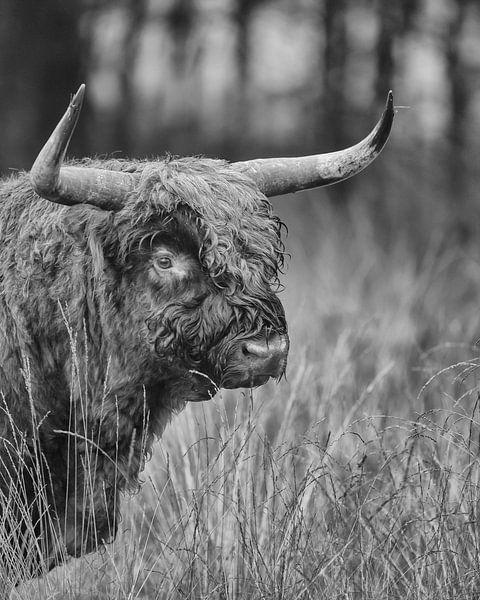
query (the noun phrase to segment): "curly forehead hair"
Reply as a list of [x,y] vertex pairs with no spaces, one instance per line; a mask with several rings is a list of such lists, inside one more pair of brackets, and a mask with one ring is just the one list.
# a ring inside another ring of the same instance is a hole
[[247,176],[233,169],[225,161],[202,158],[168,158],[161,162],[130,163],[129,170],[134,169],[141,174],[139,187],[118,215],[120,223],[125,222],[127,234],[122,241],[124,254],[128,253],[152,228],[152,223],[163,223],[167,228],[170,221],[180,218],[194,227],[200,246],[200,260],[212,278],[226,287],[245,288],[277,285],[284,260],[284,247],[281,237],[283,223],[273,214],[271,206],[267,199]]

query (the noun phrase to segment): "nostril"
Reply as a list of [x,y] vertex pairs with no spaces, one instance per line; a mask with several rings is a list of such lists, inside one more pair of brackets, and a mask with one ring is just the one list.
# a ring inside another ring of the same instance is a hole
[[285,371],[289,346],[288,334],[284,334],[276,334],[268,336],[259,336],[256,338],[239,341],[235,348],[235,356],[234,360],[238,361],[239,368],[241,367],[250,386],[254,386],[263,384],[271,377],[279,378]]

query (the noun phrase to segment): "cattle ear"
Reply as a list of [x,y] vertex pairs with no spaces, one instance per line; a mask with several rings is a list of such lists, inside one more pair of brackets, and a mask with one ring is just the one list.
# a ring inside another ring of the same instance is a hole
[[114,218],[114,212],[101,209],[91,205],[83,204],[79,204],[70,207],[63,211],[63,225],[66,232],[76,239],[80,240],[84,240],[87,234],[95,234],[96,232],[104,237],[106,231],[115,229],[112,226]]

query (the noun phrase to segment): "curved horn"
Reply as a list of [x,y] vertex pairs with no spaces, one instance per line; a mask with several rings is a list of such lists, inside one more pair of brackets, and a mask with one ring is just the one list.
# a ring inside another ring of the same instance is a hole
[[392,126],[394,114],[393,95],[391,90],[388,95],[385,109],[378,123],[368,136],[354,146],[339,151],[323,154],[300,157],[258,159],[233,163],[232,166],[246,173],[254,180],[261,191],[268,197],[332,184],[348,178],[358,173],[371,163],[378,155],[386,143]]
[[133,174],[86,167],[62,166],[63,161],[80,113],[85,91],[85,84],[82,84],[71,101],[64,115],[37,157],[32,167],[30,174],[32,186],[39,196],[56,203],[68,205],[83,203],[88,203],[107,210],[121,210],[125,197],[135,187],[136,179]]

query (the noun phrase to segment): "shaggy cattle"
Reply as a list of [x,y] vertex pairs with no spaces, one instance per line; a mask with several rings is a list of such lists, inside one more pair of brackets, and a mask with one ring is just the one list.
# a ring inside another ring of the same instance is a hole
[[59,563],[68,555],[79,556],[114,538],[118,523],[119,491],[136,489],[145,458],[171,416],[189,402],[210,399],[219,388],[255,387],[284,375],[289,344],[283,307],[276,292],[283,261],[282,225],[266,197],[334,183],[359,172],[379,154],[389,135],[394,113],[391,93],[379,124],[363,141],[346,150],[310,157],[255,160],[230,164],[222,160],[168,157],[159,161],[99,160],[65,161],[65,154],[79,114],[84,93],[82,85],[29,172],[15,174],[0,181],[0,521],[3,565],[27,564],[24,576],[34,575]]

